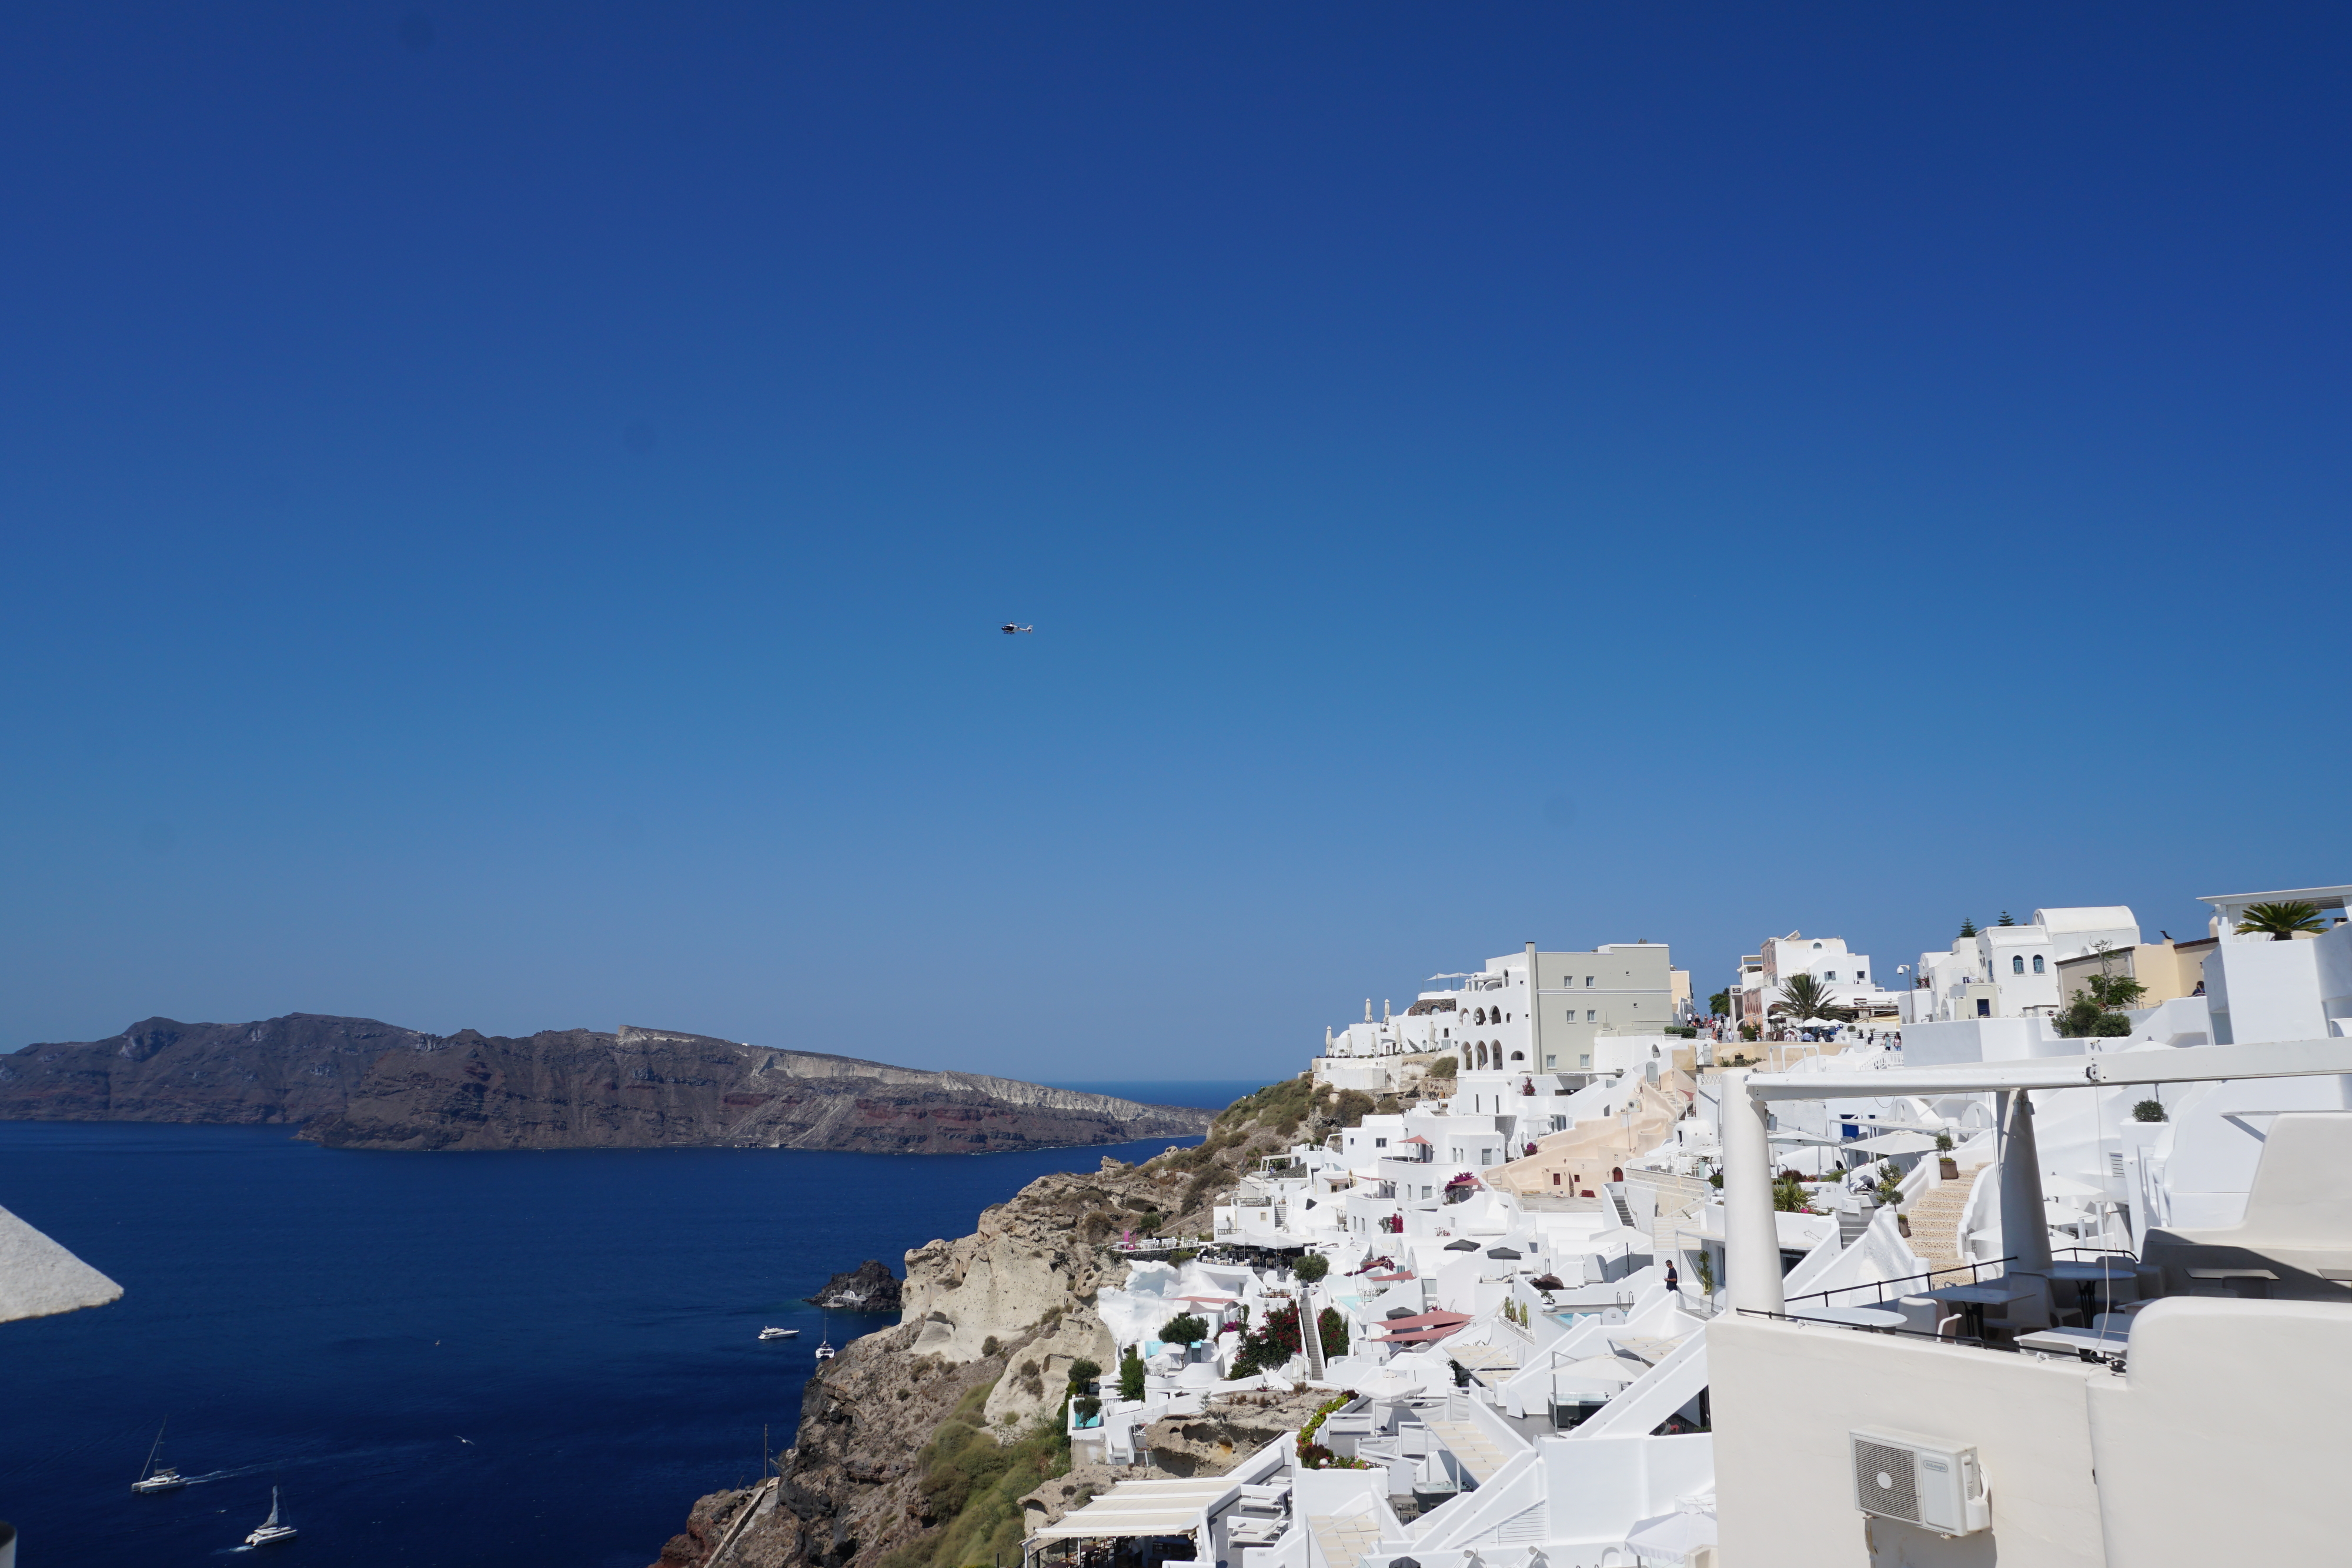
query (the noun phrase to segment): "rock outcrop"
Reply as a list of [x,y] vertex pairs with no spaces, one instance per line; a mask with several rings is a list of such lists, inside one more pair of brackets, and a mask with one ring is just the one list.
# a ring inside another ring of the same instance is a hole
[[[973,1233],[908,1252],[901,1325],[853,1342],[808,1383],[796,1446],[782,1463],[775,1504],[736,1538],[724,1568],[957,1568],[927,1555],[949,1526],[923,1489],[917,1460],[958,1402],[985,1386],[977,1424],[1009,1441],[1057,1416],[1074,1361],[1113,1366],[1112,1339],[1094,1310],[1097,1287],[1125,1282],[1128,1259],[1115,1249],[1120,1232],[1154,1212],[1177,1234],[1200,1234],[1237,1173],[1297,1139],[1320,1139],[1349,1112],[1296,1079],[1235,1103],[1219,1115],[1205,1143],[1131,1166],[1106,1157],[1095,1174],[1049,1174],[981,1214]],[[1211,1473],[1313,1408],[1246,1402],[1153,1433],[1186,1470]],[[701,1499],[656,1568],[703,1568],[735,1492]],[[1024,1499],[1024,1509],[1052,1517],[1130,1472],[1088,1468],[1054,1477]]]
[[851,1312],[899,1312],[902,1304],[900,1282],[885,1263],[870,1259],[855,1270],[835,1273],[808,1301],[823,1308]]
[[712,1145],[950,1154],[1102,1144],[1203,1132],[1210,1112],[1158,1106],[975,1074],[907,1069],[845,1057],[760,1047],[682,1032],[625,1027],[614,1033],[573,1029],[510,1039],[466,1030],[442,1037],[368,1019],[299,1014],[244,1024],[189,1024],[151,1018],[104,1041],[32,1045],[0,1058],[0,1119],[113,1120],[301,1124],[303,1136],[331,1146],[422,1150]]

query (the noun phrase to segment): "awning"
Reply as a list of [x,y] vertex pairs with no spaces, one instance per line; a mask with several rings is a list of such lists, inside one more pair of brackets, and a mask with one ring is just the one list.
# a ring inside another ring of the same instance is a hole
[[1928,1152],[1937,1146],[1934,1138],[1916,1133],[1903,1131],[1893,1131],[1861,1139],[1845,1141],[1834,1146],[1884,1155],[1896,1155]]
[[1457,1323],[1399,1333],[1391,1333],[1377,1339],[1374,1343],[1433,1343],[1460,1332],[1463,1325]]
[[1411,1330],[1444,1326],[1458,1326],[1471,1321],[1470,1315],[1441,1310],[1388,1319],[1386,1326],[1392,1329]]
[[1031,1540],[1124,1538],[1185,1534],[1202,1525],[1204,1515],[1238,1492],[1241,1483],[1227,1476],[1148,1481],[1120,1481],[1108,1492],[1030,1534]]

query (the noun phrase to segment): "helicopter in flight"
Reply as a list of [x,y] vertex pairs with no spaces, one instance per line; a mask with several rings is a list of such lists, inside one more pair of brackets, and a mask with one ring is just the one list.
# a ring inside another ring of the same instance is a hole
[[1034,625],[1023,625],[1008,622],[1000,627],[1001,632],[1007,635],[1034,632]]

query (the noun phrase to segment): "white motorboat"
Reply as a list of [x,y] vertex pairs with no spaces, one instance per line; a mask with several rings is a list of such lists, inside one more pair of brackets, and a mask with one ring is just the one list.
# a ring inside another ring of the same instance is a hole
[[166,1422],[159,1427],[159,1432],[141,1477],[133,1481],[132,1490],[137,1493],[147,1494],[159,1493],[179,1489],[187,1484],[185,1479],[171,1467],[157,1468],[156,1463]]
[[247,1546],[257,1546],[278,1542],[294,1538],[298,1532],[294,1528],[280,1522],[280,1511],[278,1487],[273,1487],[271,1510],[267,1520],[246,1538]]
[[762,1341],[788,1339],[797,1337],[800,1331],[795,1328],[790,1328],[769,1326],[759,1332],[758,1338]]
[[836,1352],[828,1343],[821,1343],[814,1352],[814,1358],[819,1361],[828,1361],[835,1358]]
[[825,1335],[814,1352],[814,1359],[819,1362],[825,1362],[835,1358],[836,1351],[829,1343],[829,1313],[825,1320]]

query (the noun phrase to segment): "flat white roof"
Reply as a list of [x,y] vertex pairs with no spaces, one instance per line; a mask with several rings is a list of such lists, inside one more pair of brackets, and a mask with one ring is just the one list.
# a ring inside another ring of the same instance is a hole
[[2241,908],[2250,904],[2271,902],[2308,902],[2324,908],[2344,908],[2352,898],[2352,884],[2332,886],[2247,893],[2221,895],[2199,895],[2199,900],[2221,908]]

